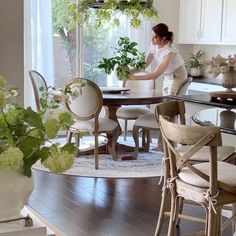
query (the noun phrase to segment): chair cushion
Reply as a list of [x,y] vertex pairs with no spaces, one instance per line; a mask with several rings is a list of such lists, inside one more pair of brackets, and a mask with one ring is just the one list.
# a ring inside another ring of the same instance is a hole
[[135,120],[134,125],[135,126],[143,128],[156,129],[160,128],[159,127],[159,126],[154,113],[148,113],[150,114],[146,114],[141,116]]
[[116,113],[117,118],[128,119],[135,119],[142,115],[150,113],[152,113],[151,109],[148,108],[144,106],[123,106],[119,108],[118,109]]
[[[218,161],[218,180],[222,182],[232,186],[236,186],[236,166],[232,164],[224,162]],[[201,187],[209,187],[209,183],[193,172],[188,168],[186,167],[180,170],[179,176],[181,180],[189,184]],[[209,175],[210,167],[210,163],[208,162],[203,162],[205,163],[201,163],[193,165],[193,166],[201,171],[206,174]]]
[[[217,149],[217,155],[218,161],[222,161],[226,160],[229,156],[235,152],[235,147],[231,146],[218,146]],[[190,158],[190,160],[197,161],[209,161],[209,157],[210,153],[209,147],[205,146],[202,148]],[[175,149],[182,155],[186,152],[187,152],[190,147],[191,146],[180,146]]]
[[[99,132],[107,132],[112,131],[118,127],[118,123],[117,122],[110,119],[104,118],[99,118]],[[76,129],[83,131],[87,131],[92,133],[94,130],[95,122],[94,124],[94,119],[90,119],[92,120],[84,121],[77,121],[73,124],[71,128]]]

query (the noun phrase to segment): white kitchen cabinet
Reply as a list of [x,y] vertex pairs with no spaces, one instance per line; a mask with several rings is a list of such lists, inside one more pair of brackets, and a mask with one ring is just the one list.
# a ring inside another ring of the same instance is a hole
[[180,0],[180,10],[179,33],[179,43],[188,44],[218,44],[221,40],[221,34],[222,12],[222,8],[223,0]]
[[236,29],[235,25],[236,19],[236,0],[224,0],[223,15],[222,34],[222,42],[224,42],[226,44],[236,44]]

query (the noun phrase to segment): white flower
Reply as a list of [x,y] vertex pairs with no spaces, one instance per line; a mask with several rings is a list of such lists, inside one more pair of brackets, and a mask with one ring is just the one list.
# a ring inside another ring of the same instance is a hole
[[[49,166],[52,171],[61,172],[71,167],[74,158],[75,144],[73,143],[68,143],[64,145],[60,149],[52,143],[51,148],[45,146],[46,142],[48,142],[50,138],[55,138],[57,135],[59,130],[67,130],[74,120],[71,115],[65,112],[61,113],[56,112],[52,117],[52,111],[57,111],[61,101],[56,101],[49,96],[47,92],[42,90],[42,95],[40,99],[40,107],[39,111],[35,111],[30,107],[27,108],[21,107],[17,104],[17,100],[18,90],[16,89],[6,87],[7,81],[0,75],[0,110],[1,108],[0,118],[0,169],[21,170],[23,175],[30,177],[32,173],[31,166],[39,160],[47,160]],[[53,162],[51,160],[53,156]]]
[[15,147],[10,147],[9,149],[5,151],[0,154],[0,169],[5,169],[18,170],[22,168],[23,166],[23,156],[24,156],[22,152],[19,148]]
[[232,69],[233,70],[235,70],[236,68],[236,55],[232,56],[230,55],[226,58],[219,55],[215,56],[217,57],[212,57],[211,59],[203,60],[202,63],[207,66],[208,66],[207,72],[211,74],[213,74],[214,77],[216,77],[221,73],[225,73]]
[[49,169],[50,170],[56,173],[62,173],[71,167],[73,163],[74,157],[74,155],[69,153],[66,151],[62,151],[58,152],[56,149],[55,151],[51,151],[50,155],[44,162],[43,160],[43,165]]

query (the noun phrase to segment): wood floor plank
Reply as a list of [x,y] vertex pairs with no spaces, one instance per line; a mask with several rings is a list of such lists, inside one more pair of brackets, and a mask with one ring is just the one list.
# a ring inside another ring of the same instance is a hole
[[[32,194],[27,204],[34,209],[62,231],[68,236],[150,236],[154,235],[155,228],[161,199],[161,186],[158,185],[158,178],[130,179],[116,179],[90,178],[61,175],[57,175],[40,171],[34,171],[35,182],[35,186]],[[195,230],[202,230],[205,225],[182,221],[176,235],[185,235],[190,233]],[[184,211],[193,212],[197,215],[203,215],[203,211],[195,206],[185,206]],[[162,235],[166,236],[168,221],[166,221],[163,227]],[[224,232],[223,236],[231,235],[230,229]]]

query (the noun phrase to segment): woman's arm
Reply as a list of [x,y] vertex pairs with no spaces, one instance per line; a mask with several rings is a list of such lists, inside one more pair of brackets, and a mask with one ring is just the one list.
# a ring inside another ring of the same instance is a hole
[[151,63],[153,61],[154,57],[153,53],[148,53],[145,60],[145,67],[148,67]]
[[[148,67],[151,63],[153,61],[154,57],[153,53],[148,53],[145,59],[145,68]],[[136,69],[136,68],[132,68],[129,70],[131,74],[135,73],[141,71]]]
[[145,74],[146,75],[138,75],[130,74],[132,75],[128,78],[131,80],[150,80],[158,78],[161,74],[163,74],[167,67],[170,61],[174,54],[175,53],[170,53],[168,54],[164,57],[162,61],[156,68],[153,72]]

